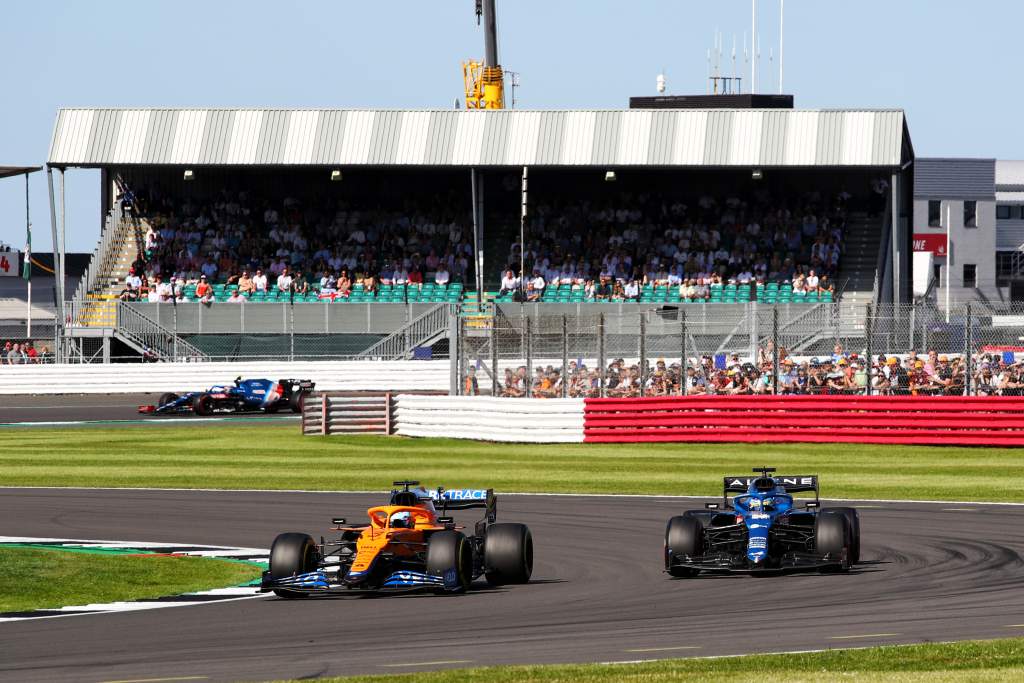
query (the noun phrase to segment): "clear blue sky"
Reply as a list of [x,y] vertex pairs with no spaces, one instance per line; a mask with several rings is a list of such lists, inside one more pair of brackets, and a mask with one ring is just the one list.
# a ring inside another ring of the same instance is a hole
[[[462,91],[460,60],[483,54],[483,36],[474,19],[473,0],[274,1],[268,0],[38,0],[4,3],[0,9],[0,44],[4,49],[0,87],[0,164],[42,165],[59,106],[216,106],[449,108]],[[785,86],[800,107],[904,107],[917,155],[1024,158],[1022,51],[1024,4],[1018,0],[789,0],[786,4]],[[532,108],[626,107],[630,95],[654,94],[655,76],[664,69],[671,94],[701,93],[705,91],[706,55],[716,28],[725,34],[726,50],[751,27],[751,0],[682,1],[623,0],[498,0],[501,64],[522,74],[517,106]],[[68,250],[90,251],[98,237],[98,172],[72,170],[68,175]],[[24,242],[24,185],[20,179],[0,180],[0,240],[21,248]],[[777,68],[769,68],[768,51],[778,46],[779,0],[758,0],[761,53],[758,90],[775,92]],[[50,248],[49,214],[44,173],[31,181],[34,247],[41,252]]]

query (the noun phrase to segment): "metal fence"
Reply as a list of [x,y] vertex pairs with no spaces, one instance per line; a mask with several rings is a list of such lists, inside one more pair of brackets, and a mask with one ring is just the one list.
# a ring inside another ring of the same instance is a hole
[[1024,392],[1024,305],[1006,307],[1000,312],[968,304],[951,310],[948,316],[929,303],[877,306],[847,302],[814,306],[747,304],[652,307],[642,310],[586,305],[554,314],[542,307],[499,310],[493,320],[461,319],[458,326],[457,366],[452,369],[457,394],[542,397],[644,396],[696,394],[912,394],[916,395],[1019,394]]

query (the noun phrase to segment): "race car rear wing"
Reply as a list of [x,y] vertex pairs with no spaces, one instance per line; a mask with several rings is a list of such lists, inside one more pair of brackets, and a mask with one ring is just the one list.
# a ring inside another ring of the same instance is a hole
[[[769,474],[781,484],[787,493],[814,492],[815,502],[818,502],[820,493],[817,475],[783,475]],[[725,477],[723,481],[723,500],[728,508],[728,493],[743,493],[747,492],[751,483],[761,477],[743,476],[737,476]]]
[[450,510],[485,509],[487,522],[491,523],[495,522],[497,501],[493,489],[446,489],[440,487],[430,492],[430,497],[436,506],[440,506],[440,514],[443,515]]

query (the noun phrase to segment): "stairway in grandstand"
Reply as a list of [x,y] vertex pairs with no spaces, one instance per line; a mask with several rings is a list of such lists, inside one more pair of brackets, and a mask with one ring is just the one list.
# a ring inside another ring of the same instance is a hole
[[470,291],[465,293],[460,307],[459,314],[463,321],[465,331],[480,330],[488,330],[492,327],[495,310],[494,300],[496,295],[494,292],[482,292]]
[[839,282],[845,282],[844,295],[856,293],[862,296],[873,294],[879,254],[883,233],[883,218],[879,216],[869,217],[865,212],[852,212],[848,217],[843,240],[843,251],[841,255],[840,266],[837,278]]
[[80,282],[74,297],[76,308],[71,324],[76,327],[112,328],[116,325],[118,293],[132,263],[143,246],[144,236],[147,226],[143,220],[123,215],[117,206],[108,216],[103,233],[87,269]]

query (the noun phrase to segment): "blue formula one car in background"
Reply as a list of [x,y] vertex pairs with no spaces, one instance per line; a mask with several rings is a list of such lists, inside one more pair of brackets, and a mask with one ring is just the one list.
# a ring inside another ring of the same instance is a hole
[[140,406],[138,412],[156,414],[176,414],[191,413],[201,416],[216,414],[259,412],[273,413],[283,408],[288,408],[297,413],[301,412],[305,396],[314,389],[315,383],[310,380],[288,379],[271,380],[267,379],[244,379],[237,377],[233,385],[216,385],[205,391],[180,394],[166,393],[161,396],[157,405]]
[[[707,503],[704,509],[688,511],[669,520],[665,534],[664,558],[665,570],[674,577],[692,577],[701,572],[744,573],[808,571],[846,571],[860,560],[860,523],[857,509],[849,507],[822,508],[819,499],[818,476],[776,476],[774,468],[754,468],[759,477],[725,477],[722,503]],[[791,494],[812,491],[815,498],[805,500],[801,509]],[[731,492],[739,493],[730,501],[727,496]]]

